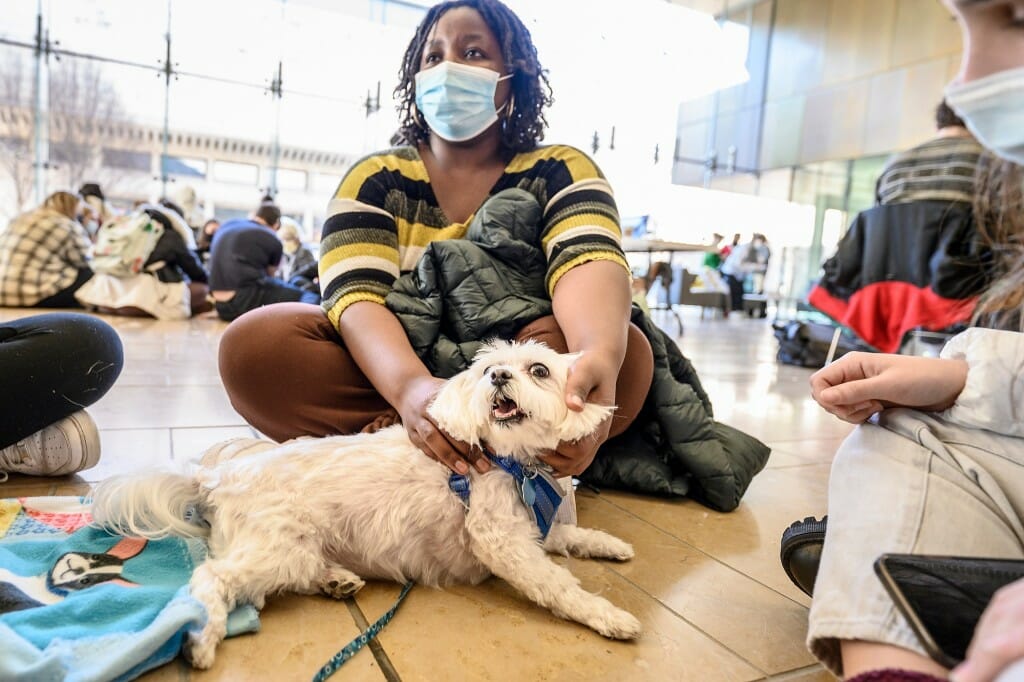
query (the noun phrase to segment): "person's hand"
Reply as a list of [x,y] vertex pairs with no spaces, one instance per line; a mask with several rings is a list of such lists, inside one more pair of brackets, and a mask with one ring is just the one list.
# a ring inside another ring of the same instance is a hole
[[446,465],[453,471],[459,474],[467,474],[471,464],[481,473],[490,469],[490,464],[479,449],[453,438],[444,432],[428,415],[427,410],[445,382],[442,378],[427,377],[413,382],[404,393],[402,404],[397,408],[411,441],[427,456]]
[[926,411],[939,411],[952,406],[966,384],[967,366],[965,361],[857,352],[851,352],[811,376],[810,383],[813,398],[827,411],[845,421],[859,424],[886,407],[911,407]]
[[988,682],[994,679],[1010,664],[1024,658],[1024,580],[1019,580],[999,590],[985,610],[976,628],[964,662],[953,670],[951,678],[959,682]]
[[[570,367],[565,397],[568,408],[577,412],[582,411],[586,402],[604,405],[615,405],[615,391],[619,367],[611,356],[595,351],[587,351]],[[574,442],[561,441],[555,450],[541,456],[540,459],[552,467],[559,476],[579,475],[591,464],[599,447],[607,440],[611,425],[611,415],[598,426],[592,435]]]

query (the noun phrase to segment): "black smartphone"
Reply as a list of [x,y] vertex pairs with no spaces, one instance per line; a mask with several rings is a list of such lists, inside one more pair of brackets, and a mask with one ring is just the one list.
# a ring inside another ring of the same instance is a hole
[[1024,576],[1024,560],[1015,560],[898,554],[884,554],[875,561],[874,569],[898,609],[907,620],[931,658],[949,669],[963,661],[977,624],[984,610],[998,589]]

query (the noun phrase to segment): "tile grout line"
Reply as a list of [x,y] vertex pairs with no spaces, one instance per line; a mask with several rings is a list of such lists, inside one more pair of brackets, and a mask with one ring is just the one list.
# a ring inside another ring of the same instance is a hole
[[715,562],[742,576],[805,609],[810,609],[798,601],[769,585],[731,565],[669,531],[656,525],[607,499],[601,501],[610,505],[641,522],[665,534]]
[[612,573],[648,597],[653,601],[701,634],[717,644],[762,675],[762,677],[753,679],[764,679],[772,674],[767,672],[728,645],[717,638],[697,624],[693,622],[644,588],[615,569],[612,563],[605,561],[601,562],[603,569]]
[[[384,677],[387,682],[401,682],[400,676],[381,645],[379,639],[375,638],[369,641],[367,645],[372,653]],[[355,598],[349,598],[344,601],[357,627],[361,633],[371,626],[363,613]]]

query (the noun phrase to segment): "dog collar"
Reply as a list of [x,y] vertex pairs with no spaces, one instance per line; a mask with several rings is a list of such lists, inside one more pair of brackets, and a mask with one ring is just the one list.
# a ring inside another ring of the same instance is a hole
[[[499,456],[485,448],[484,454],[500,468],[515,478],[517,491],[521,500],[528,510],[541,533],[541,537],[545,538],[550,530],[556,513],[564,496],[561,487],[551,474],[540,468],[525,469],[520,463],[511,457]],[[449,478],[449,487],[460,499],[465,507],[469,509],[469,479],[463,475],[452,473]]]

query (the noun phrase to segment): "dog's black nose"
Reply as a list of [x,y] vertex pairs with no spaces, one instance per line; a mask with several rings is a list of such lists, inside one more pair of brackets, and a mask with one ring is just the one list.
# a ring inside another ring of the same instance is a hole
[[499,387],[508,383],[512,377],[511,371],[507,369],[495,369],[491,371],[490,376],[492,385]]

